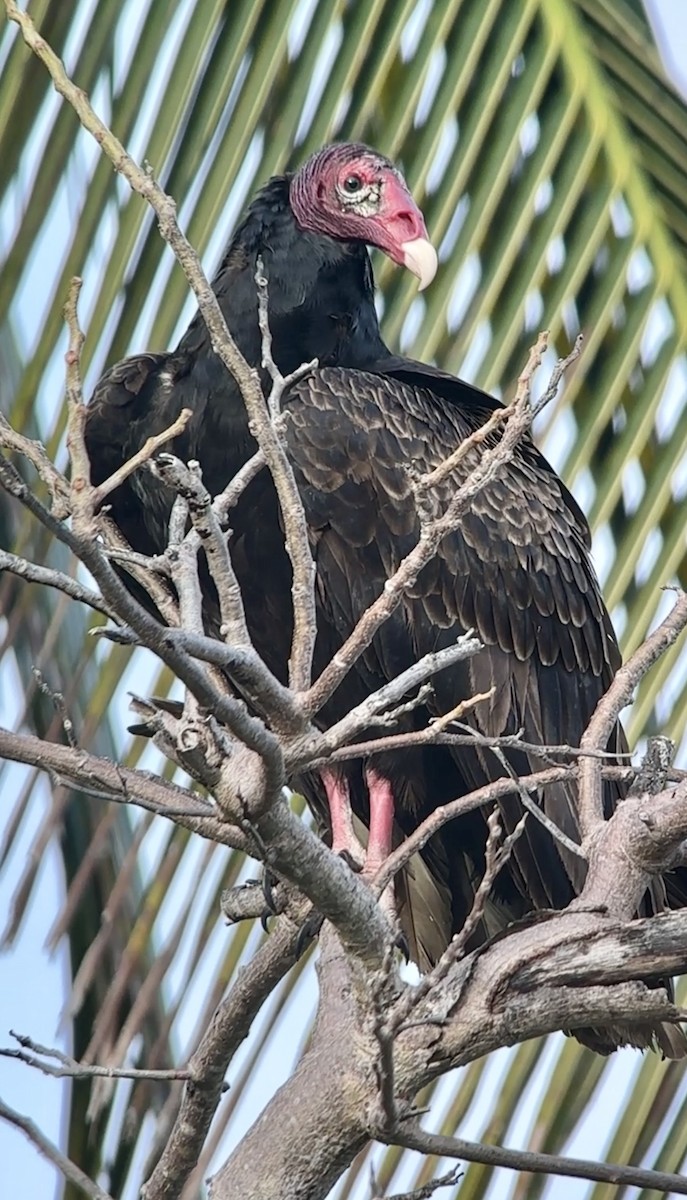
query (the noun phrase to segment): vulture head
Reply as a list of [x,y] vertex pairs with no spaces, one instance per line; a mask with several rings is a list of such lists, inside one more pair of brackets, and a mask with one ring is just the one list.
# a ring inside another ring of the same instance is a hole
[[387,158],[363,144],[331,144],[310,157],[293,177],[290,184],[290,204],[299,227],[304,230],[325,235],[344,242],[361,242],[378,248],[396,263],[405,267],[418,277],[421,291],[432,282],[437,270],[437,254],[428,237],[424,218],[398,169]]

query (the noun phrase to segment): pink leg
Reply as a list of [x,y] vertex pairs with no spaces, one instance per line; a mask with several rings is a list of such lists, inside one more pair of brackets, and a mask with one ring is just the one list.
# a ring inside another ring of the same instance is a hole
[[371,768],[365,772],[369,795],[370,813],[370,829],[364,873],[369,876],[375,875],[391,852],[394,817],[394,799],[391,784]]
[[[370,810],[370,826],[367,853],[363,870],[363,877],[372,879],[391,853],[394,821],[394,798],[391,783],[372,769],[368,769],[366,773]],[[395,890],[393,880],[384,890],[380,897],[380,904],[392,925],[396,926],[398,919],[395,897]]]
[[354,831],[353,825],[348,782],[327,769],[320,771],[320,777],[325,788],[328,802],[332,832],[332,849],[335,854],[347,854],[355,864],[361,865],[364,861],[364,852]]
[[[326,768],[320,774],[327,795],[332,832],[332,849],[335,853],[344,854],[362,869],[363,877],[372,880],[391,852],[394,820],[394,799],[391,784],[374,770],[366,770],[366,781],[369,795],[370,821],[367,851],[364,851],[354,831],[348,782]],[[396,921],[394,886],[391,882],[385,889],[379,900],[393,925]]]

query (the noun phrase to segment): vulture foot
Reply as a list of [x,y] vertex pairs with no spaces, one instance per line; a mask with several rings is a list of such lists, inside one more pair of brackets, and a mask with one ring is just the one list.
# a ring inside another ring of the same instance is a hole
[[[394,822],[394,800],[392,787],[389,781],[369,767],[366,771],[366,780],[369,796],[370,817],[367,849],[361,845],[354,828],[348,781],[330,770],[322,770],[321,777],[327,796],[332,832],[332,850],[341,856],[353,870],[359,871],[368,882],[372,881],[391,852]],[[392,924],[398,925],[393,882],[385,888],[379,902]]]
[[365,862],[365,852],[354,830],[348,781],[329,769],[321,771],[321,779],[326,792],[332,832],[331,850],[342,857],[353,870],[363,870]]

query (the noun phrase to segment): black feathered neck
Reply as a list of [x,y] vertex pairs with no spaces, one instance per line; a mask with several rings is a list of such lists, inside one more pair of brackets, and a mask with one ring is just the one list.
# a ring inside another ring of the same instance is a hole
[[[251,363],[258,364],[260,353],[255,276],[257,257],[261,254],[268,281],[269,309],[275,359],[285,373],[316,357],[321,364],[363,367],[388,353],[380,335],[374,304],[374,284],[368,251],[362,242],[344,242],[299,227],[289,202],[290,175],[272,178],[259,192],[235,231],[213,285],[230,329],[242,351]],[[211,353],[205,324],[197,314],[180,344],[179,353]]]

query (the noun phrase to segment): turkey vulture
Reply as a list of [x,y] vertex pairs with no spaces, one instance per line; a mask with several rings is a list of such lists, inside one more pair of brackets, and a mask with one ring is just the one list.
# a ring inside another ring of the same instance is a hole
[[[376,247],[428,284],[437,266],[422,216],[396,166],[363,144],[325,146],[295,174],[272,178],[251,203],[232,240],[212,286],[243,356],[257,366],[261,358],[255,278],[257,256],[261,254],[269,281],[269,313],[275,359],[284,374],[316,357],[320,366],[286,395],[288,451],[304,504],[317,571],[318,632],[314,669],[319,674],[418,537],[418,518],[407,465],[429,472],[489,417],[500,402],[455,377],[390,352],[379,334],[368,246]],[[575,500],[533,443],[525,438],[512,461],[481,492],[317,718],[325,728],[424,654],[453,644],[458,634],[474,627],[485,647],[478,655],[436,675],[430,699],[404,717],[403,730],[418,729],[475,693],[492,693],[465,718],[486,735],[523,733],[527,742],[577,744],[621,659],[591,562],[589,527]],[[256,449],[238,388],[213,351],[204,322],[198,313],[173,352],[138,354],[112,367],[97,385],[89,410],[86,438],[96,485],[189,406],[193,417],[172,448],[182,459],[199,459],[207,488],[216,495]],[[386,754],[293,781],[317,811],[330,812],[335,849],[346,845],[353,815],[370,830],[367,854],[377,861],[433,809],[504,774],[490,750],[433,746]],[[413,956],[422,968],[435,961],[467,916],[484,864],[486,817],[479,810],[445,826],[410,865],[398,889],[402,923]],[[232,515],[231,551],[254,644],[270,668],[284,681],[291,641],[291,576],[271,475],[264,469],[250,484]],[[584,866],[531,817],[496,883],[480,936],[488,935],[531,911],[564,907],[581,887]],[[139,470],[111,495],[112,516],[134,549],[146,553],[163,552],[173,494],[146,470]],[[569,837],[578,839],[575,786],[567,781],[542,790],[538,803]],[[603,1053],[626,1041],[646,1046],[650,1035],[635,1029],[590,1031],[585,1040]],[[438,487],[432,502],[441,503],[474,463],[469,459]],[[522,775],[538,767],[525,750],[508,750],[509,766]],[[523,812],[515,795],[501,803],[505,828],[512,830]],[[610,815],[624,791],[616,782],[605,782],[605,809]],[[660,1030],[662,1048],[676,1054],[677,1036]],[[660,905],[658,884],[646,901],[646,912]],[[619,727],[610,748],[625,748]]]

